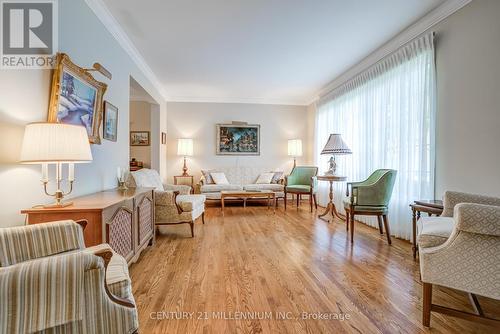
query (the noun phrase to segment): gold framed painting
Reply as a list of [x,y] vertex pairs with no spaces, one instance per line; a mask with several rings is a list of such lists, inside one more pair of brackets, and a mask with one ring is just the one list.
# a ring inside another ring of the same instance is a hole
[[130,131],[130,146],[150,146],[150,132],[148,131]]
[[90,143],[97,144],[101,143],[99,132],[103,110],[103,97],[108,85],[94,79],[86,70],[73,63],[67,54],[62,53],[57,53],[56,67],[53,74],[49,107],[48,121],[69,124],[81,125],[85,127],[87,131]]

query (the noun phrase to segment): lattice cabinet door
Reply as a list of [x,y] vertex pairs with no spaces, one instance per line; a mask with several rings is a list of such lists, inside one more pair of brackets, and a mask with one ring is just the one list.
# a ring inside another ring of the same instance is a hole
[[115,252],[123,256],[128,261],[134,256],[134,230],[133,211],[125,206],[120,207],[115,209],[113,214],[110,219],[107,220],[106,229],[106,236],[107,242]]
[[137,206],[138,232],[138,247],[141,248],[145,244],[149,242],[153,236],[154,232],[154,205],[152,196],[145,195],[142,199],[139,199]]

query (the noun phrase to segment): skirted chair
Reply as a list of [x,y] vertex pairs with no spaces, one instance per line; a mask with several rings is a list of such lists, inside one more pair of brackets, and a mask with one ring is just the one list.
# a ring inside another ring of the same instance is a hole
[[313,166],[295,166],[291,172],[289,176],[285,176],[285,184],[284,189],[285,195],[285,211],[287,207],[287,195],[288,193],[296,195],[297,199],[297,209],[299,206],[301,195],[308,195],[309,197],[310,210],[313,211],[313,202],[314,200],[314,205],[317,209],[317,201],[316,197],[317,187],[317,181],[316,177],[318,172],[318,168]]
[[138,329],[138,319],[126,259],[115,253],[107,243],[85,249],[82,226],[72,221],[60,221],[33,225],[0,229],[0,333],[101,333],[135,333]]
[[166,225],[189,224],[191,231],[191,236],[194,237],[194,221],[201,216],[202,223],[205,224],[204,214],[206,197],[203,195],[190,195],[191,187],[184,185],[163,185],[160,176],[156,170],[146,169],[142,169],[131,173],[131,178],[128,179],[128,184],[133,187],[151,187],[155,188],[155,225]]
[[[500,198],[448,191],[444,194],[444,209],[441,217],[422,217],[418,223],[418,238],[421,278],[423,285],[423,326],[430,326],[431,311],[492,325],[500,332],[500,320],[485,317],[475,295],[478,295],[500,300]],[[432,303],[432,285],[438,285],[467,292],[475,314],[449,308]]]
[[344,199],[344,208],[346,211],[346,229],[350,231],[351,242],[353,242],[355,217],[357,215],[362,215],[377,216],[380,234],[383,234],[382,219],[385,230],[388,243],[391,244],[390,229],[387,216],[388,212],[388,207],[392,194],[396,179],[397,171],[389,169],[380,169],[375,171],[365,180],[361,182],[351,182],[347,183],[347,198]]

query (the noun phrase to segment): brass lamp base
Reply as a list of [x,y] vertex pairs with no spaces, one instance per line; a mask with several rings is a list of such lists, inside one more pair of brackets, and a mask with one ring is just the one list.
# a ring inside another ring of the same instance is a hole
[[62,208],[67,207],[73,205],[73,202],[63,202],[57,203],[57,202],[52,204],[46,205],[44,205],[43,208]]

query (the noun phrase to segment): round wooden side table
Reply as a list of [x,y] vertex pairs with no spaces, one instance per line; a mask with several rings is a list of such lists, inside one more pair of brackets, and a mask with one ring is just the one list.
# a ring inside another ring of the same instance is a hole
[[336,182],[347,181],[347,176],[329,175],[321,175],[316,177],[320,181],[327,181],[330,183],[329,194],[329,202],[325,210],[325,211],[317,217],[330,223],[330,219],[326,217],[330,212],[332,218],[337,217],[342,220],[346,220],[344,217],[340,216],[333,201],[334,196],[333,193],[333,183]]

